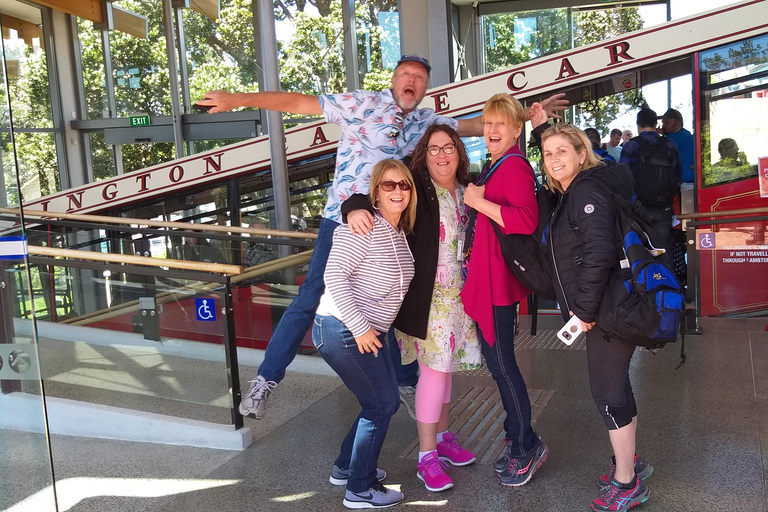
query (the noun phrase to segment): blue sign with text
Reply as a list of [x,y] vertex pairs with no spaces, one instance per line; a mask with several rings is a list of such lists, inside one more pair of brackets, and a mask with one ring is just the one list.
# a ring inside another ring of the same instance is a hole
[[202,321],[216,321],[216,304],[214,299],[210,298],[195,298],[196,319]]

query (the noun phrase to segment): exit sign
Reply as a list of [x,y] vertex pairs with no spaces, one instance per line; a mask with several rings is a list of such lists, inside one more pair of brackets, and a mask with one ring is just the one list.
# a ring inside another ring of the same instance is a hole
[[137,116],[129,116],[130,124],[131,127],[144,126],[150,126],[150,119],[149,115],[139,115]]

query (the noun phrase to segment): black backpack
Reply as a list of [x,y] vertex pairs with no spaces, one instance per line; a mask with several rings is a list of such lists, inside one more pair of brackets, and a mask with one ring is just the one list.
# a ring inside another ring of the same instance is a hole
[[679,179],[676,164],[679,159],[676,154],[677,150],[668,146],[668,139],[661,135],[652,142],[639,136],[632,139],[639,147],[636,156],[634,169],[635,187],[636,197],[647,207],[670,207],[679,188]]
[[536,195],[539,213],[539,224],[537,230],[531,235],[517,234],[503,234],[497,223],[489,219],[500,242],[501,250],[505,261],[515,277],[521,284],[538,296],[552,301],[557,299],[551,275],[551,268],[549,256],[545,246],[542,242],[543,233],[557,204],[557,194],[546,186],[539,186],[534,172],[527,159],[521,155],[515,155],[524,159],[534,175],[534,181],[537,185]]
[[611,283],[617,286],[612,290],[613,298],[608,311],[601,311],[598,327],[603,331],[605,339],[620,339],[652,350],[661,348],[667,343],[676,341],[680,333],[681,339],[680,366],[685,362],[684,342],[685,338],[684,322],[685,300],[682,289],[669,265],[659,256],[664,253],[653,253],[650,249],[650,226],[640,205],[631,203],[618,193],[611,193],[615,208],[617,252],[621,256]]

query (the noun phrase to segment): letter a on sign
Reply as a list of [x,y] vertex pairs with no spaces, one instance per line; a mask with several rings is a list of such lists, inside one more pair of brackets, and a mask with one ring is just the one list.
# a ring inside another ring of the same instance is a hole
[[317,127],[315,133],[314,138],[311,147],[324,143],[327,143],[328,141],[323,132],[321,127]]

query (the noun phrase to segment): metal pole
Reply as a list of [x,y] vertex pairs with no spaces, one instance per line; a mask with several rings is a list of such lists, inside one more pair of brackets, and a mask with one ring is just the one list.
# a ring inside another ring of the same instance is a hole
[[360,88],[360,78],[358,62],[357,49],[356,19],[355,14],[355,0],[342,0],[342,13],[344,40],[344,56],[346,68],[346,75],[347,89],[350,91],[356,90]]
[[243,417],[238,410],[238,406],[242,398],[240,385],[239,368],[236,340],[236,332],[234,322],[234,307],[230,279],[228,276],[225,288],[221,293],[223,331],[225,355],[225,361],[228,383],[232,399],[231,406],[231,419],[235,429],[239,429],[244,426]]
[[[116,95],[115,96],[113,69],[111,58],[111,47],[108,30],[101,30],[104,59],[104,69],[107,97],[107,106],[109,113],[108,118],[117,118]],[[113,144],[113,158],[115,165],[115,175],[123,175],[123,168],[121,144]]]
[[[179,67],[183,105],[183,114],[190,114],[192,107],[189,85],[189,78],[186,55],[186,46],[183,21],[183,13],[182,8],[178,7],[175,9],[177,40],[178,38],[179,63]],[[195,154],[194,141],[187,141],[187,155]]]
[[[282,113],[277,111],[268,111],[266,116],[269,133],[272,173],[272,180],[276,222],[278,230],[291,230],[290,196],[285,145],[285,136]],[[256,0],[258,4],[259,36],[262,52],[262,64],[264,75],[263,87],[265,91],[280,91],[279,70],[273,4],[272,0]],[[290,247],[281,244],[277,249],[280,257],[291,255]]]
[[171,98],[172,116],[174,131],[174,139],[176,158],[180,158],[184,156],[183,136],[182,132],[181,115],[178,72],[176,57],[174,35],[174,27],[172,10],[172,0],[163,0],[166,43],[167,64],[168,66]]

